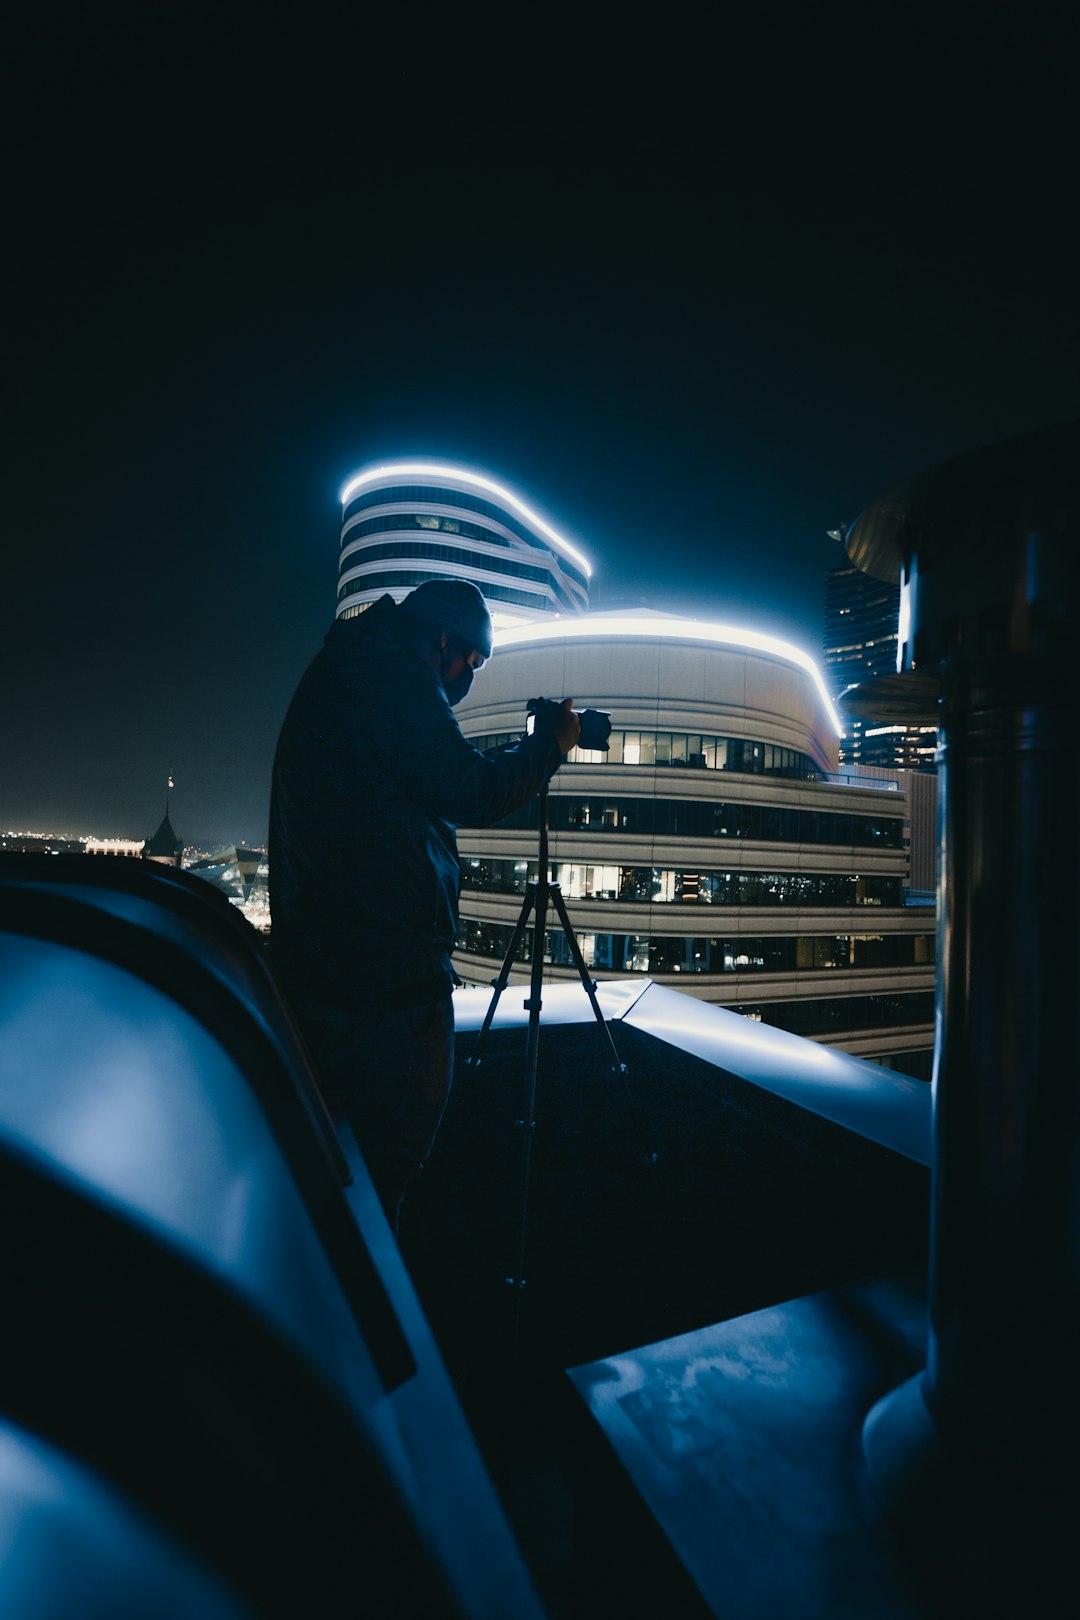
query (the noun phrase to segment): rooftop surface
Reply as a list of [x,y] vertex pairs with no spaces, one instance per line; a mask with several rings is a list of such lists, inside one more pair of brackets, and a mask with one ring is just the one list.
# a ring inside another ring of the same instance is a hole
[[[611,1031],[627,1074],[612,1074],[609,1052],[578,987],[544,992],[537,1081],[535,1146],[526,1208],[521,1127],[526,1086],[523,993],[508,991],[478,1068],[470,1065],[487,996],[475,991],[461,1003],[454,1091],[434,1154],[402,1213],[403,1256],[551,1615],[595,1613],[596,1592],[621,1593],[625,1612],[707,1613],[627,1486],[625,1472],[595,1433],[565,1371],[804,1296],[860,1284],[885,1273],[907,1277],[917,1300],[927,1253],[929,1174],[922,1162],[930,1088],[791,1036],[800,1064],[773,1045],[778,1033],[654,987],[604,986]],[[870,1139],[813,1109],[831,1085],[839,1087],[830,1111],[885,1119],[888,1096],[901,1149]],[[521,1311],[512,1285],[523,1217],[528,1233]],[[683,1042],[682,1047],[639,1026],[647,1016]],[[708,1060],[724,1047],[731,1068]],[[639,1556],[627,1559],[627,1525]]]

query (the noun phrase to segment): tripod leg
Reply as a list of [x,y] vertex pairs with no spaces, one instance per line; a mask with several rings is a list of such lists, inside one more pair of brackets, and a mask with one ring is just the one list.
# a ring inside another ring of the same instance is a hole
[[553,883],[550,887],[551,898],[558,915],[582,984],[589,997],[595,1017],[607,1040],[613,1061],[612,1073],[626,1075],[627,1067],[620,1059],[608,1025],[598,1003],[596,982],[591,979],[567,912],[560,885]]
[[526,887],[526,892],[515,928],[498,975],[493,982],[494,991],[481,1027],[474,1052],[466,1061],[467,1066],[480,1067],[482,1049],[490,1029],[499,1000],[509,981],[510,973],[532,908],[536,900],[537,883],[529,882]]
[[606,1039],[612,1058],[611,1073],[620,1077],[628,1101],[638,1117],[642,1128],[641,1156],[647,1165],[655,1166],[659,1156],[649,1143],[645,1135],[646,1122],[639,1104],[635,1101],[630,1087],[628,1066],[620,1060],[608,1023],[604,1018],[598,1002],[596,983],[590,977],[568,915],[560,886],[553,883],[550,887],[551,897],[561,923],[583,986],[588,994],[596,1020]]
[[520,1350],[523,1311],[532,1150],[536,1122],[535,1117],[543,965],[549,884],[541,878],[535,887],[535,914],[531,960],[530,995],[525,1004],[529,1012],[526,1064],[526,1093],[523,1117],[515,1122],[524,1132],[521,1216],[516,1274],[508,1280],[515,1291],[514,1339],[515,1349]]

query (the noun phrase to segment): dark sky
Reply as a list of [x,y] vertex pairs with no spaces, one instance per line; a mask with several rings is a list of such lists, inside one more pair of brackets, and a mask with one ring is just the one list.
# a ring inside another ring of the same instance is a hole
[[7,49],[7,534],[3,564],[0,826],[146,836],[160,817],[167,771],[174,772],[173,822],[187,842],[263,839],[273,741],[291,691],[333,614],[341,483],[372,460],[420,456],[465,462],[512,486],[594,560],[596,606],[617,598],[750,623],[819,649],[823,573],[836,557],[825,532],[922,466],[1078,411],[1077,115],[1071,39],[1033,9],[974,34],[910,6],[863,9],[865,34],[814,23],[800,33],[773,7],[756,29],[715,8],[707,34],[674,14],[650,35],[586,28],[582,12],[456,13],[439,33],[420,12],[376,28],[366,8],[298,8],[288,28],[265,7],[112,4],[23,24]]

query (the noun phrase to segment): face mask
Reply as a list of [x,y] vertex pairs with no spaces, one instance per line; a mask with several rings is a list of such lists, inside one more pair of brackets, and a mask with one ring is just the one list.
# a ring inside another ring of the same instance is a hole
[[[470,667],[466,666],[465,670],[459,678],[450,682],[440,670],[442,682],[447,700],[452,707],[457,706],[468,694],[472,685],[474,672]],[[442,663],[446,662],[444,653]]]

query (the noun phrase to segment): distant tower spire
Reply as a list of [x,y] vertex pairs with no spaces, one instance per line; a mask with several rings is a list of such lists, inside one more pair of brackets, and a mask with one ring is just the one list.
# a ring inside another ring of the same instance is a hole
[[143,847],[143,857],[169,866],[180,867],[183,853],[183,844],[177,837],[170,820],[170,794],[175,785],[171,772],[167,776],[165,815],[160,826],[150,839],[146,840]]

